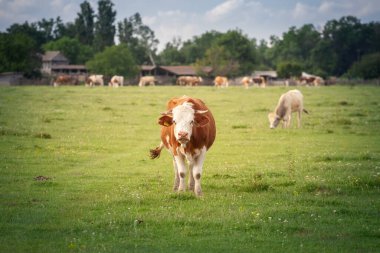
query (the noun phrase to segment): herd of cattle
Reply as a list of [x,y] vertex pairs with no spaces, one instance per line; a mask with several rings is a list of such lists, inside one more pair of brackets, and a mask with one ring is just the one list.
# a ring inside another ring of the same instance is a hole
[[[155,148],[150,150],[150,157],[153,159],[159,157],[161,152],[164,147],[169,150],[173,159],[174,173],[174,184],[173,189],[178,192],[186,190],[185,176],[189,170],[189,189],[194,192],[196,196],[202,196],[201,181],[202,172],[206,153],[213,144],[216,137],[216,126],[214,118],[210,110],[202,100],[185,96],[177,98],[173,98],[167,102],[166,111],[162,113],[157,122],[161,125],[161,143]],[[282,94],[279,99],[274,111],[268,114],[269,126],[272,129],[277,127],[281,121],[284,129],[290,126],[292,112],[297,112],[297,126],[301,127],[301,118],[302,112],[308,113],[303,106],[303,95],[299,90],[295,89]],[[178,78],[176,83],[181,86],[195,86],[200,85],[203,81],[201,77],[189,76],[182,76]],[[241,84],[247,88],[252,84],[265,87],[267,80],[263,77],[252,78],[248,77],[241,78]],[[103,75],[90,75],[85,81],[86,86],[104,86]],[[79,84],[78,80],[70,76],[58,76],[54,82],[54,86],[58,86],[64,84]],[[305,74],[301,77],[299,81],[305,84],[311,83],[318,86],[322,80],[318,77]],[[157,81],[153,76],[144,76],[140,78],[139,86],[155,85]],[[124,86],[124,78],[121,76],[113,76],[107,85],[114,87]],[[229,82],[227,77],[217,76],[213,82],[216,87],[229,87]]]
[[[164,147],[169,151],[173,158],[174,174],[174,183],[173,190],[180,192],[186,190],[185,176],[189,170],[189,181],[188,189],[194,192],[196,196],[202,196],[201,179],[206,153],[213,144],[216,137],[216,126],[214,118],[210,110],[202,100],[185,96],[181,97],[171,99],[167,102],[166,111],[162,113],[157,122],[161,125],[161,143],[155,148],[150,150],[150,157],[154,159],[159,157],[161,152]],[[284,129],[290,126],[291,116],[293,112],[297,112],[298,126],[301,127],[301,116],[302,112],[309,113],[303,107],[303,95],[299,90],[295,89],[282,94],[273,113],[268,113],[268,117],[271,129],[275,128],[282,120]],[[219,80],[224,83],[227,80]]]
[[[251,85],[265,88],[268,82],[267,78],[262,76],[250,77],[246,76],[241,78],[240,82],[246,89]],[[296,83],[298,85],[311,85],[318,86],[324,84],[323,78],[316,76],[307,74],[303,72],[301,76]],[[180,86],[196,86],[201,85],[203,81],[202,77],[198,76],[181,76],[176,79],[176,84]],[[77,76],[69,75],[60,75],[55,78],[53,86],[68,85],[79,85],[79,80]],[[104,75],[90,75],[84,81],[86,86],[104,86]],[[145,86],[153,86],[159,82],[154,76],[142,76],[139,81],[138,86],[142,87]],[[113,87],[117,87],[124,86],[124,77],[115,75],[109,80],[108,86]],[[219,87],[229,87],[229,81],[227,77],[223,76],[216,76],[213,82],[214,86]],[[286,80],[284,85],[289,86],[289,82],[290,81]]]

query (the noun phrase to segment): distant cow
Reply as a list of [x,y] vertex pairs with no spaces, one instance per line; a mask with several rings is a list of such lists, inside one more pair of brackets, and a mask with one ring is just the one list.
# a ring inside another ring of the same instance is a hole
[[248,76],[244,77],[243,77],[241,81],[241,82],[245,88],[248,88],[249,86],[252,82],[252,78],[250,77],[246,77]]
[[117,75],[113,76],[108,84],[111,87],[116,87],[123,86],[124,82],[124,77],[122,76],[115,76]]
[[211,112],[201,99],[198,99],[185,96],[179,98],[174,98],[168,101],[167,106],[167,110],[159,119],[158,123],[162,126],[161,131],[161,143],[157,148],[150,150],[150,155],[152,159],[159,157],[160,153],[164,146],[169,150],[173,157],[173,162],[175,173],[174,185],[173,189],[176,191],[185,191],[185,178],[187,171],[185,159],[188,161],[189,169],[189,188],[198,196],[202,195],[201,184],[201,178],[206,152],[212,145],[215,139],[216,133],[215,121]]
[[154,86],[157,81],[154,76],[142,76],[140,79],[139,84],[137,84],[141,87],[145,86],[150,85]]
[[53,84],[55,88],[56,87],[62,85],[78,85],[79,83],[79,81],[77,77],[68,75],[58,75]]
[[298,84],[301,85],[311,85],[311,84],[315,86],[319,86],[324,84],[325,83],[323,78],[318,76],[312,75],[305,72],[302,72],[301,76],[298,81]]
[[253,83],[255,86],[259,86],[265,88],[266,86],[266,79],[262,76],[256,76],[252,78]]
[[229,86],[228,79],[227,77],[220,76],[216,76],[218,77],[215,77],[214,81],[214,85],[217,87],[227,87]]
[[104,86],[103,75],[90,75],[86,80],[86,86],[90,86],[91,87],[95,85]]
[[291,119],[291,115],[294,111],[298,113],[297,122],[299,128],[301,125],[301,115],[302,111],[309,113],[303,107],[303,95],[299,90],[295,89],[282,94],[279,100],[274,112],[268,114],[268,118],[270,123],[270,129],[276,128],[280,121],[283,120],[283,127],[286,128],[290,126]]
[[201,77],[195,76],[181,76],[177,78],[177,84],[183,86],[197,86],[204,81],[203,80]]

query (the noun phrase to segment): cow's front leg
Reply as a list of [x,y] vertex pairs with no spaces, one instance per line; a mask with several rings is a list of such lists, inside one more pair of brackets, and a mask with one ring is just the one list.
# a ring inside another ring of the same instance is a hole
[[195,181],[194,182],[193,167],[194,166],[193,162],[189,162],[189,189],[192,191],[194,191]]
[[178,191],[185,191],[186,189],[185,179],[186,173],[186,165],[184,160],[184,156],[180,155],[176,155],[178,156],[174,156],[175,161],[177,166],[177,172],[179,176],[179,184]]
[[203,167],[203,164],[205,159],[206,151],[206,147],[203,147],[199,155],[194,161],[193,172],[192,170],[194,181],[195,179],[194,192],[197,196],[201,196],[202,194],[201,183],[201,179]]
[[178,170],[178,168],[175,160],[173,156],[173,165],[175,177],[174,176],[174,181],[173,190],[176,191],[178,190],[180,180]]

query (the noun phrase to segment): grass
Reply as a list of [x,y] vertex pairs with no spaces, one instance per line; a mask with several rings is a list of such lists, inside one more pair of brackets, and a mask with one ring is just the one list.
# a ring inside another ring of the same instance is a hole
[[[303,115],[303,128],[295,129],[295,117],[291,128],[270,130],[266,114],[274,108],[281,93],[286,91],[285,87],[254,88],[247,90],[240,87],[217,89],[210,87],[124,87],[119,89],[74,87],[0,87],[0,252],[278,252],[378,252],[380,236],[380,119],[378,99],[380,88],[373,86],[301,88],[309,115]],[[169,98],[184,94],[200,98],[205,101],[213,113],[217,123],[217,140],[207,154],[202,182],[204,196],[198,199],[190,192],[179,194],[172,192],[173,174],[171,159],[167,151],[157,160],[149,160],[149,149],[158,145],[160,129],[156,121]]]

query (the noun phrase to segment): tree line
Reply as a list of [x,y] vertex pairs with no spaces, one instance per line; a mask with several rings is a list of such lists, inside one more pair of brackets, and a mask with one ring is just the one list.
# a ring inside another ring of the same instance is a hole
[[[59,50],[68,58],[71,64],[85,64],[90,71],[110,75],[121,75],[132,77],[138,73],[140,65],[194,65],[201,75],[207,75],[202,72],[202,66],[212,66],[214,75],[225,75],[232,77],[251,74],[253,70],[277,70],[280,77],[289,78],[298,76],[303,71],[326,77],[331,76],[342,76],[368,79],[380,77],[380,22],[363,23],[356,17],[348,16],[328,21],[320,32],[313,24],[306,24],[298,28],[292,27],[280,37],[272,35],[268,41],[249,38],[240,28],[225,32],[209,31],[185,41],[175,38],[166,44],[161,52],[157,52],[158,41],[153,30],[143,22],[139,12],[116,23],[116,11],[111,0],[99,0],[96,13],[88,1],[82,2],[74,22],[63,23],[60,17],[53,19],[45,19],[32,23],[14,24],[0,34],[0,72],[17,71],[28,77],[40,76],[41,56],[47,50]],[[115,35],[119,43],[115,44]]]

